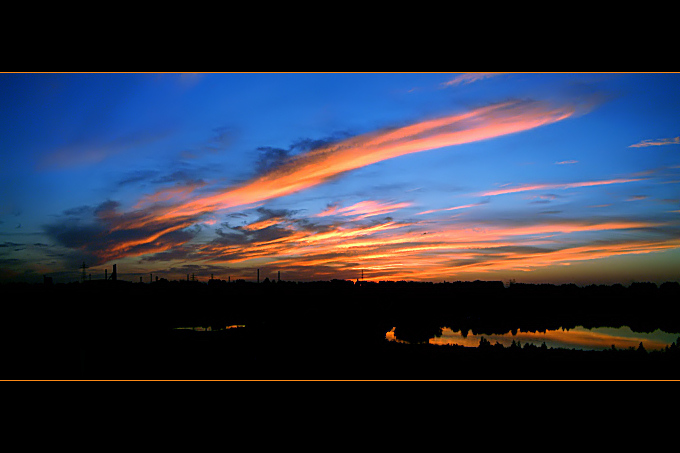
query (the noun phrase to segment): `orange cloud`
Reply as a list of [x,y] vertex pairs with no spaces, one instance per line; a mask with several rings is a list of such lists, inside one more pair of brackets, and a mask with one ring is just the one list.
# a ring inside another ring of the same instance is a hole
[[580,221],[559,222],[524,226],[491,226],[485,227],[443,222],[399,223],[392,221],[369,226],[349,222],[343,225],[333,225],[322,231],[298,228],[293,221],[287,235],[275,239],[224,246],[213,243],[202,248],[200,255],[211,262],[228,263],[240,263],[257,258],[279,268],[294,268],[306,275],[320,275],[320,268],[330,275],[354,275],[359,270],[364,269],[366,279],[415,280],[439,280],[444,275],[456,275],[503,270],[530,270],[542,267],[624,254],[647,253],[680,247],[680,241],[672,239],[625,241],[618,243],[576,243],[581,232],[600,233],[602,238],[607,238],[610,231],[647,229],[662,226],[657,223],[626,221],[594,222]]
[[644,179],[637,178],[639,179],[616,179],[596,181],[591,181],[562,184],[541,184],[525,185],[504,189],[484,192],[479,194],[481,196],[491,196],[537,190],[552,189],[562,189],[594,186],[625,183],[639,181]]
[[[545,103],[514,101],[491,105],[460,114],[424,121],[396,129],[365,134],[318,148],[306,153],[294,156],[270,172],[239,185],[206,195],[196,193],[197,185],[165,189],[145,197],[128,213],[106,220],[106,230],[126,240],[120,240],[99,254],[108,258],[138,255],[165,250],[183,236],[177,234],[183,229],[200,222],[202,218],[215,212],[238,207],[252,207],[271,199],[291,194],[319,185],[340,174],[385,160],[409,154],[488,139],[531,129],[563,120],[575,114],[574,106],[553,107]],[[359,220],[407,207],[409,203],[390,203],[366,201],[333,212]],[[401,226],[386,224],[376,226],[374,230],[338,230],[307,236],[295,236],[305,247],[325,241],[343,240]],[[258,251],[250,251],[256,256],[267,256],[268,250],[278,250],[271,245],[266,247],[261,244]],[[249,226],[246,231],[265,227],[264,222]]]
[[553,107],[537,102],[507,102],[477,109],[470,112],[422,122],[394,130],[377,132],[355,137],[316,149],[308,153],[292,157],[285,163],[271,172],[244,184],[210,196],[198,197],[165,210],[163,218],[193,215],[247,205],[287,195],[321,184],[342,173],[385,160],[413,153],[478,141],[527,130],[562,120],[573,115],[576,110],[572,107]]
[[411,203],[406,202],[398,203],[382,202],[378,201],[366,200],[344,208],[340,208],[336,205],[332,206],[315,216],[318,217],[323,217],[331,215],[352,216],[356,216],[353,220],[361,220],[370,217],[390,213],[403,208],[411,206]]

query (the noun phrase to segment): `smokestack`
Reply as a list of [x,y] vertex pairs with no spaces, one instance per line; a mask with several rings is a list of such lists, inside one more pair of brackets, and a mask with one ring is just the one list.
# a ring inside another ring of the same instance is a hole
[[113,264],[113,269],[111,277],[112,281],[117,281],[117,265],[115,264]]
[[260,272],[258,268],[257,270],[257,283],[259,283],[260,279]]
[[277,281],[280,282],[280,271],[278,271],[277,274]]

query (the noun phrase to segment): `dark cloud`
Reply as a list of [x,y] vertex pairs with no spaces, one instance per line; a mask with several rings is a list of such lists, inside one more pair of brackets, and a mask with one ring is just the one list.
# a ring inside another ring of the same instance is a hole
[[255,164],[256,174],[261,175],[270,172],[280,167],[288,161],[292,156],[296,156],[337,142],[349,138],[349,134],[343,132],[339,132],[332,136],[320,139],[301,138],[293,142],[288,149],[269,147],[261,147],[257,148],[258,158]]
[[209,278],[212,273],[216,279],[223,279],[225,280],[231,276],[232,281],[233,280],[249,274],[253,276],[252,279],[255,280],[256,270],[244,269],[233,269],[227,266],[214,265],[208,264],[182,264],[184,265],[169,267],[159,271],[161,274],[166,273],[171,275],[175,275],[179,274],[183,276],[188,275],[186,274],[193,275],[198,279],[205,279]]
[[267,147],[259,147],[257,150],[259,154],[255,166],[256,173],[261,175],[269,172],[281,166],[291,155],[291,151],[279,148]]
[[290,217],[296,214],[300,210],[278,209],[269,209],[264,207],[260,207],[255,210],[260,214],[259,221],[267,220],[277,218],[285,219]]
[[150,181],[155,184],[176,183],[190,184],[192,185],[201,184],[205,184],[202,178],[197,177],[196,172],[184,169],[182,170],[178,170],[166,175],[157,178]]
[[235,129],[227,126],[217,128],[213,129],[214,135],[207,146],[219,149],[224,149],[232,144],[237,134]]
[[0,244],[0,247],[4,248],[9,247],[14,247],[23,246],[24,244],[10,242],[8,241],[3,242],[5,243]]
[[118,214],[116,210],[120,205],[120,203],[115,201],[108,200],[98,205],[94,210],[94,215],[101,219],[105,219],[114,217]]
[[246,230],[241,227],[237,227],[231,228],[226,232],[221,229],[215,231],[218,236],[209,243],[212,245],[224,246],[229,245],[252,245],[271,241],[284,238],[292,235],[293,231],[274,226],[270,226],[266,228],[255,230]]
[[234,128],[227,126],[217,128],[213,129],[213,136],[203,143],[193,148],[184,150],[179,154],[182,158],[191,160],[200,158],[207,153],[211,153],[214,154],[225,150],[230,147],[236,138],[238,132]]
[[90,214],[93,212],[93,208],[89,206],[78,206],[80,207],[71,208],[63,212],[63,215],[68,216],[78,216],[78,217]]
[[185,260],[195,258],[199,258],[196,254],[196,248],[183,245],[170,250],[145,256],[140,260],[143,262],[165,262],[177,260]]
[[134,256],[168,250],[182,245],[194,238],[200,232],[200,226],[194,224],[198,222],[198,217],[163,220],[157,219],[152,208],[142,209],[128,213],[119,213],[117,209],[121,206],[117,201],[108,200],[94,207],[83,206],[65,211],[63,216],[51,223],[43,226],[44,233],[58,244],[72,250],[79,258],[94,265],[125,256]]
[[347,132],[336,132],[334,135],[320,139],[301,138],[291,144],[290,149],[296,152],[305,152],[333,144],[351,137],[351,135]]
[[77,249],[86,248],[92,239],[101,236],[105,231],[104,226],[94,223],[90,223],[84,224],[79,221],[71,221],[68,219],[50,224],[44,226],[44,231],[48,236],[67,248]]
[[158,175],[158,171],[150,170],[139,170],[129,174],[123,179],[117,182],[117,186],[121,187],[125,186],[148,180]]
[[552,252],[553,250],[541,247],[531,246],[527,246],[520,245],[516,246],[508,246],[490,247],[478,250],[480,255],[492,255],[501,253],[524,254],[542,254]]

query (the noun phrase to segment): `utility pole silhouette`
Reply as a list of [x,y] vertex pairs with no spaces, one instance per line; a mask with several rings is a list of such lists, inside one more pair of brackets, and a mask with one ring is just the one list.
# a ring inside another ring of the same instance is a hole
[[82,269],[81,283],[82,282],[84,283],[86,280],[86,275],[85,268],[86,270],[89,266],[88,267],[84,261],[83,262],[81,267]]

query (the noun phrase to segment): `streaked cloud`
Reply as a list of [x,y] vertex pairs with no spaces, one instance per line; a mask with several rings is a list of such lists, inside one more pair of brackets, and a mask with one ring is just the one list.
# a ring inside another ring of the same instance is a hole
[[366,134],[317,148],[305,153],[291,157],[271,171],[246,183],[209,196],[198,197],[188,202],[165,209],[164,218],[192,215],[240,206],[245,206],[298,192],[321,184],[345,172],[404,155],[483,140],[528,130],[568,118],[576,112],[573,106],[554,107],[544,103],[532,101],[521,102],[513,101],[480,108],[469,112],[421,122],[396,129]]
[[631,147],[637,148],[641,147],[658,146],[680,144],[680,136],[678,136],[673,138],[651,139],[644,140],[638,143],[628,146]]
[[92,165],[103,161],[107,159],[163,139],[169,135],[169,130],[145,132],[139,132],[110,139],[82,141],[65,146],[45,154],[37,161],[36,168],[40,170],[57,170],[75,167]]
[[458,76],[446,82],[442,83],[442,86],[446,87],[472,83],[478,81],[507,73],[481,73],[465,73]]
[[633,178],[625,179],[621,178],[619,179],[614,179],[595,181],[589,181],[560,184],[531,184],[523,185],[502,189],[484,192],[477,194],[481,196],[492,196],[536,190],[555,189],[563,189],[585,187],[597,186],[613,184],[619,184],[644,180],[641,178]]
[[566,161],[561,161],[555,162],[555,164],[559,165],[574,164],[579,162],[576,160],[564,160]]
[[465,209],[478,206],[485,204],[489,202],[489,199],[476,203],[469,204],[457,206],[446,208],[429,210],[417,213],[416,215],[424,215],[433,213],[437,212],[457,210],[461,209]]
[[[415,222],[386,221],[368,225],[352,220],[331,225],[323,230],[303,229],[294,222],[277,236],[252,238],[236,243],[213,242],[201,247],[196,256],[217,263],[232,265],[266,259],[271,268],[293,269],[307,275],[316,275],[320,268],[340,277],[356,275],[358,270],[364,269],[368,279],[407,279],[424,280],[441,278],[443,272],[457,275],[494,270],[528,270],[552,265],[633,253],[647,253],[680,247],[675,230],[664,232],[667,225],[657,222],[608,219],[597,220],[573,219],[548,219],[544,217],[523,225],[509,225],[474,222],[465,223],[442,220]],[[641,240],[634,235],[619,235],[619,239],[610,239],[613,232],[657,230],[654,239]]]
[[[411,202],[395,200],[364,200],[345,207],[336,202],[317,215],[297,217],[286,211],[267,210],[261,205],[267,201],[309,189],[349,171],[399,156],[488,139],[527,130],[568,118],[575,112],[572,106],[555,107],[544,103],[515,101],[480,108],[468,112],[420,122],[396,129],[384,130],[319,145],[295,155],[287,153],[257,176],[239,185],[211,191],[202,180],[163,188],[140,199],[130,212],[120,212],[118,204],[106,204],[82,210],[47,227],[48,236],[62,244],[93,256],[100,263],[125,257],[145,256],[144,260],[192,259],[198,265],[246,266],[254,261],[319,277],[351,275],[358,269],[368,269],[368,277],[423,279],[440,278],[443,269],[461,272],[483,269],[529,267],[565,261],[674,246],[666,243],[603,249],[554,240],[557,236],[654,228],[658,223],[639,221],[536,220],[532,225],[506,225],[451,223],[451,218],[414,221],[396,221],[389,217],[378,217],[412,206]],[[218,228],[214,239],[200,243],[192,242],[208,224],[214,224],[218,213],[246,218],[242,211],[258,207],[259,218],[247,224]],[[543,189],[556,189],[633,182],[641,179],[611,179],[563,184],[541,184],[507,187],[481,194],[487,196]],[[478,202],[427,211],[418,214],[466,209],[488,203],[488,199]]]
[[316,217],[324,217],[333,215],[350,216],[355,216],[354,220],[361,220],[370,217],[390,213],[403,208],[411,206],[411,203],[407,202],[403,202],[397,203],[368,200],[366,201],[362,201],[347,207],[341,208],[336,205],[330,205],[327,209],[316,215]]

